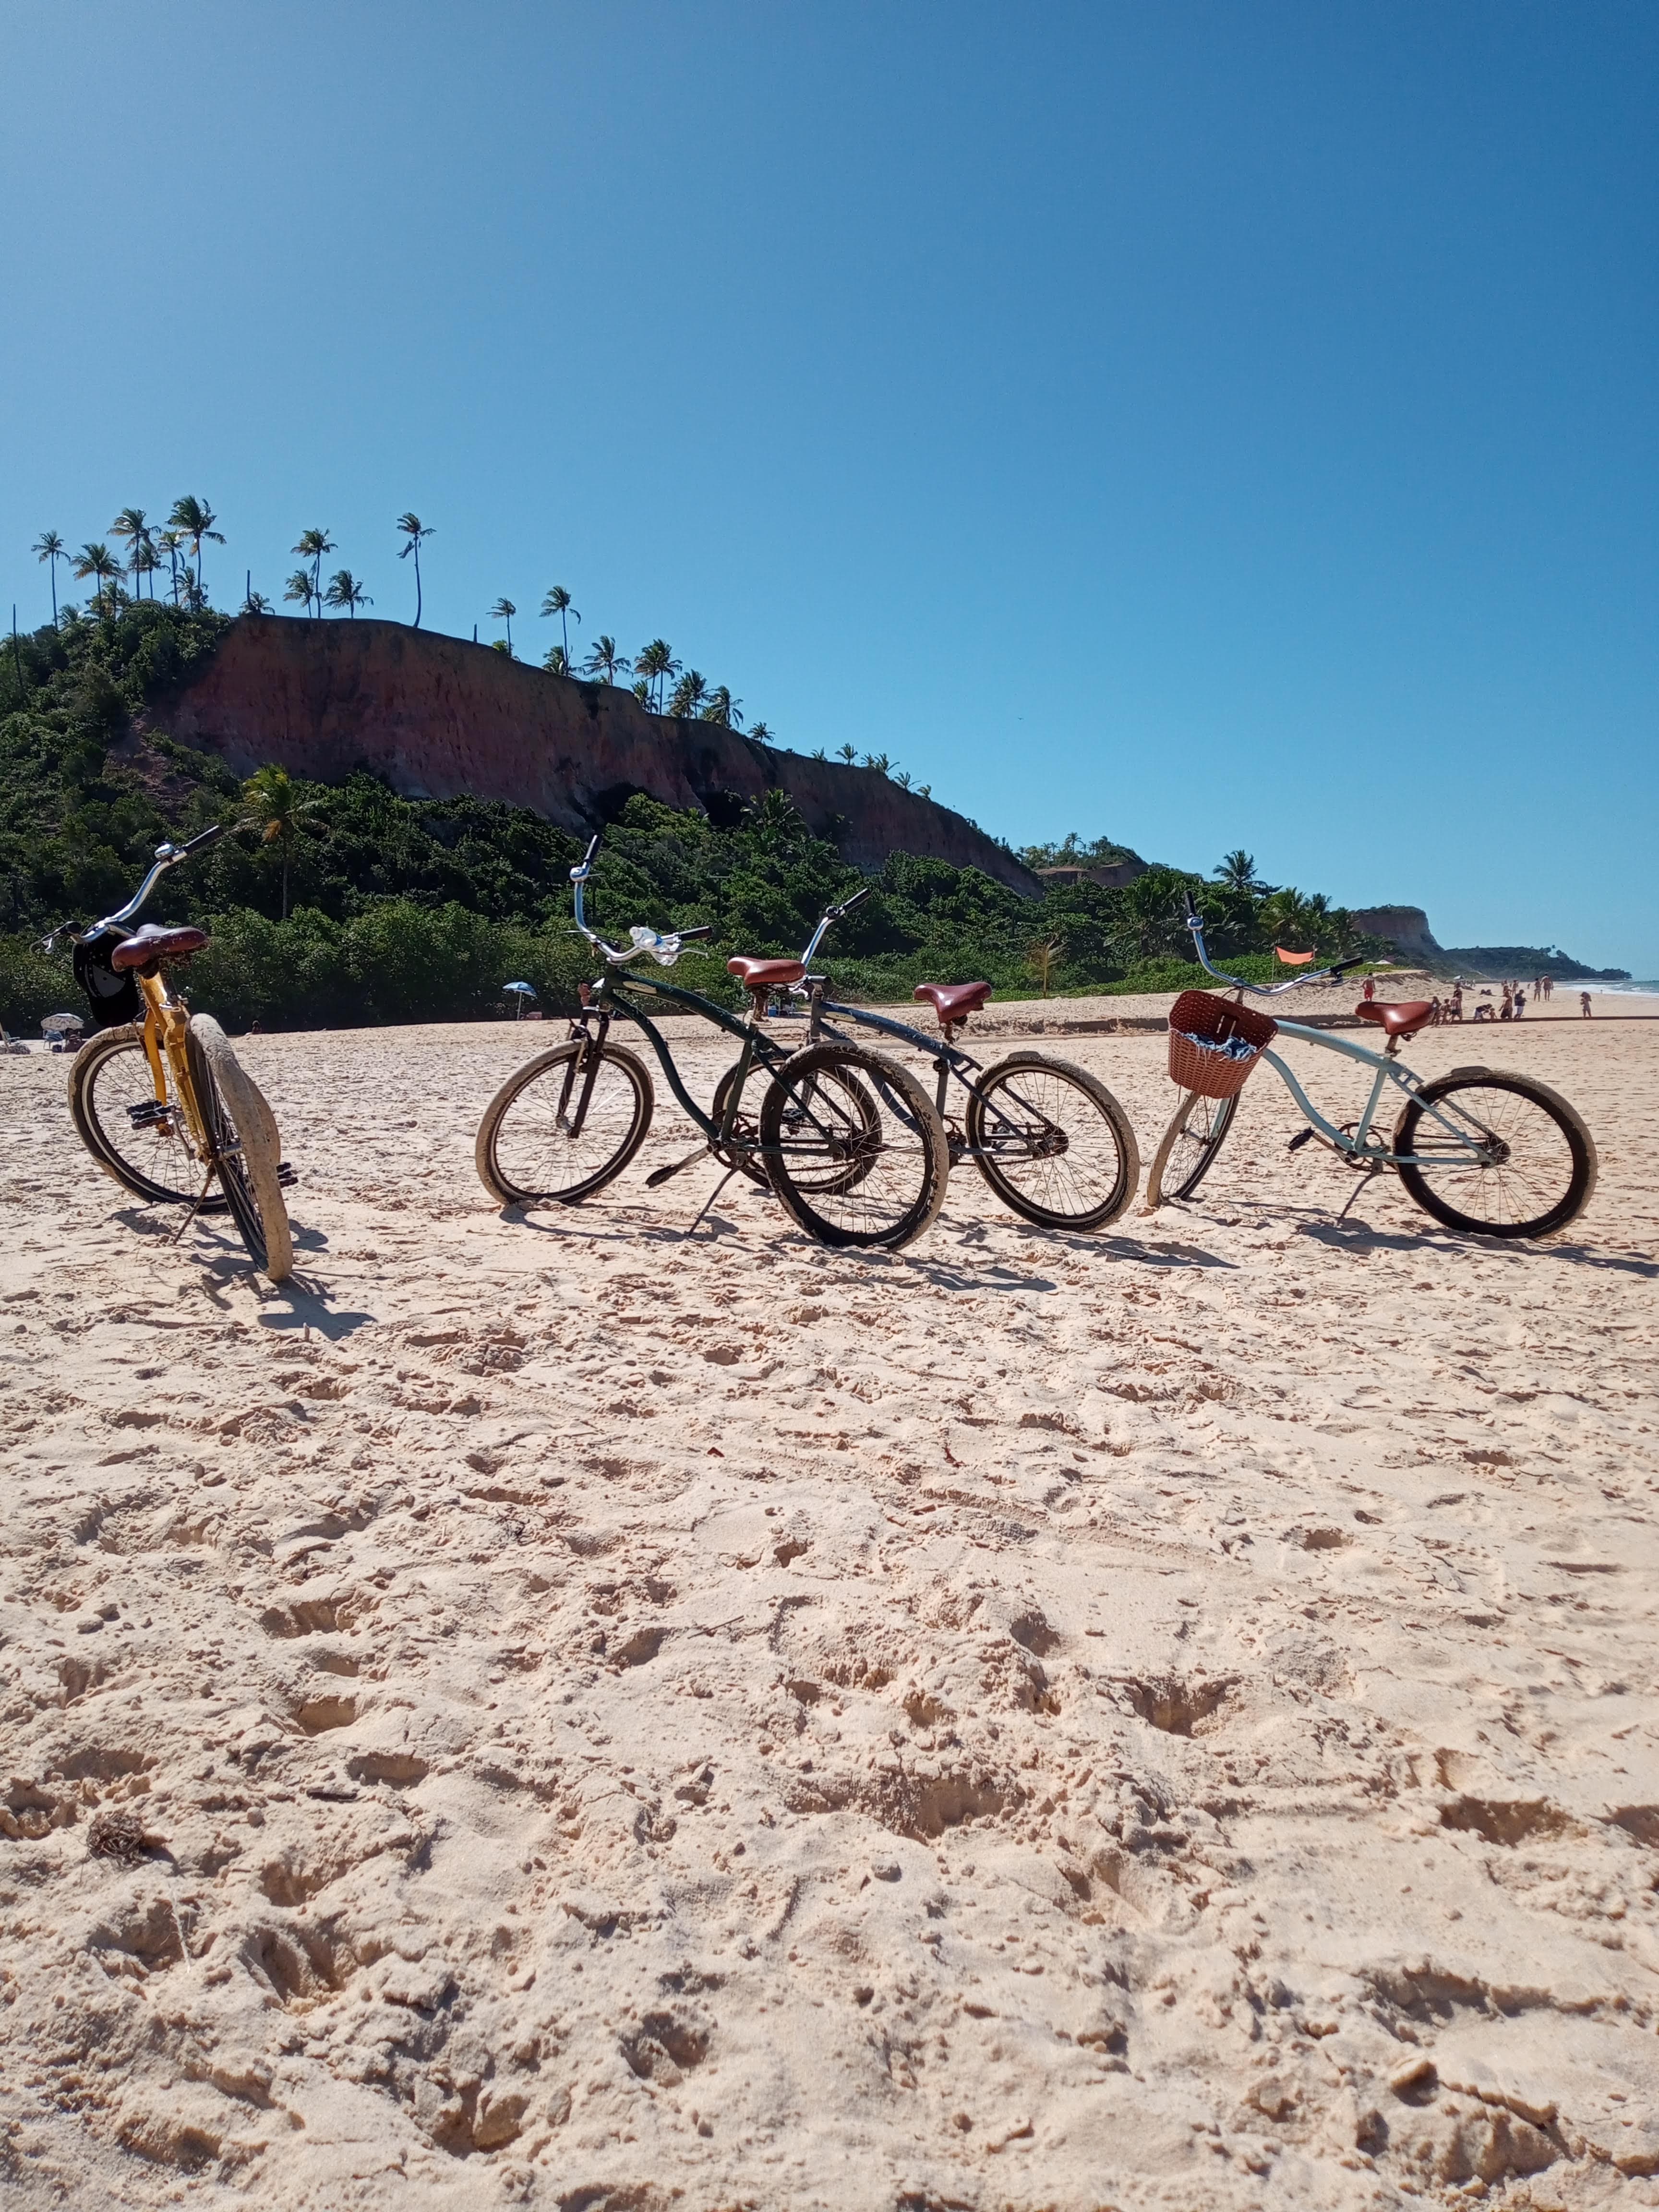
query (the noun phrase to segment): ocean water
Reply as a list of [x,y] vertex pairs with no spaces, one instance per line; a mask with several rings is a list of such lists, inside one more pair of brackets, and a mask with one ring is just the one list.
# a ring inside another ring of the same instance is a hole
[[1622,982],[1589,981],[1557,982],[1557,994],[1589,988],[1594,995],[1633,995],[1659,997],[1659,979],[1649,980],[1632,980]]

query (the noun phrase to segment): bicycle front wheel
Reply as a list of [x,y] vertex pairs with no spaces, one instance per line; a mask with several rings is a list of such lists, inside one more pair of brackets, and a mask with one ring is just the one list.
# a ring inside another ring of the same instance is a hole
[[761,1108],[761,1137],[772,1188],[787,1211],[807,1234],[830,1246],[898,1249],[921,1235],[938,1215],[949,1179],[949,1149],[938,1110],[913,1076],[900,1066],[863,1047],[828,1042],[805,1048],[775,1070]]
[[485,1109],[475,1145],[475,1165],[486,1188],[501,1206],[578,1202],[616,1178],[633,1158],[650,1126],[654,1100],[649,1073],[636,1055],[613,1044],[577,1040],[537,1055],[507,1080]]
[[1162,1139],[1148,1177],[1147,1211],[1152,1210],[1166,1198],[1181,1200],[1190,1199],[1207,1173],[1236,1121],[1240,1102],[1238,1095],[1220,1100],[1190,1092],[1183,1097]]
[[1468,1068],[1425,1085],[1402,1109],[1392,1139],[1401,1181],[1417,1204],[1447,1225],[1463,1231],[1505,1238],[1542,1238],[1567,1225],[1583,1210],[1595,1188],[1599,1163],[1594,1141],[1577,1112],[1559,1094],[1528,1076],[1506,1072]]
[[191,1018],[187,1042],[187,1060],[198,1109],[214,1150],[221,1188],[244,1243],[254,1262],[274,1283],[284,1280],[293,1271],[290,1230],[280,1178],[280,1141],[274,1117],[259,1089],[242,1068],[221,1027],[208,1016]]
[[1116,1218],[1129,1203],[1139,1183],[1139,1164],[1135,1137],[1127,1114],[1109,1090],[1087,1071],[1041,1054],[1015,1054],[990,1067],[971,1085],[965,1116],[965,1131],[978,1168],[991,1189],[1012,1210],[1041,1226],[1082,1231],[1095,1229]]
[[[69,1103],[75,1129],[93,1158],[129,1192],[151,1204],[192,1204],[200,1194],[205,1170],[198,1163],[183,1115],[175,1103],[158,1103],[141,1026],[123,1025],[102,1030],[88,1040],[76,1055],[69,1077]],[[223,1212],[228,1201],[216,1191],[201,1199],[201,1212]]]

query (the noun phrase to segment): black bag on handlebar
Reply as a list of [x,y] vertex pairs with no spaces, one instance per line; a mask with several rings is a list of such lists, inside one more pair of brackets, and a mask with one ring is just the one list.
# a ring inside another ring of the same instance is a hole
[[118,972],[110,965],[110,955],[120,937],[107,935],[75,947],[72,963],[76,980],[88,1004],[94,1028],[100,1029],[137,1022],[141,1017],[143,999],[133,972]]

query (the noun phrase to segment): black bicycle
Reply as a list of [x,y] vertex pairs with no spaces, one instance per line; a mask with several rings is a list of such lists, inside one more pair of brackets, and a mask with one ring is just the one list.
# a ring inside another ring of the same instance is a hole
[[[936,1072],[935,1108],[944,1128],[951,1165],[970,1158],[996,1196],[1016,1212],[1040,1226],[1073,1231],[1094,1231],[1117,1218],[1131,1203],[1139,1182],[1139,1160],[1133,1126],[1118,1100],[1096,1076],[1073,1063],[1036,1051],[1013,1053],[986,1068],[955,1042],[961,1027],[990,1000],[990,983],[918,984],[913,996],[933,1007],[940,1029],[937,1038],[900,1020],[827,998],[828,978],[807,973],[828,930],[872,894],[866,887],[824,912],[799,963],[785,963],[799,974],[773,996],[774,1012],[792,1013],[787,999],[805,1000],[809,1045],[845,1038],[834,1022],[846,1022],[881,1033],[930,1055]],[[757,1181],[763,1171],[757,1158],[743,1154],[738,1164]],[[715,1095],[719,1113],[738,1070],[732,1069]]]
[[[563,1043],[534,1057],[501,1087],[483,1114],[474,1154],[480,1180],[503,1206],[576,1203],[603,1189],[629,1164],[649,1129],[655,1100],[649,1070],[637,1054],[610,1040],[614,1021],[631,1021],[650,1042],[673,1096],[705,1139],[694,1152],[647,1177],[651,1188],[706,1158],[772,1190],[802,1230],[829,1246],[897,1249],[921,1235],[937,1216],[948,1182],[951,1152],[936,1105],[908,1071],[866,1047],[842,1039],[816,1039],[794,1050],[765,1032],[765,1009],[772,995],[805,976],[803,961],[736,957],[726,963],[750,996],[747,1020],[697,993],[624,969],[643,958],[671,969],[685,946],[712,933],[706,927],[664,936],[636,925],[626,948],[609,945],[586,921],[583,898],[600,840],[596,837],[572,877],[576,927],[605,963]],[[629,990],[644,988],[696,1014],[739,1039],[743,1048],[706,1111],[690,1094],[663,1035]],[[754,1081],[763,1084],[757,1114],[744,1111]]]

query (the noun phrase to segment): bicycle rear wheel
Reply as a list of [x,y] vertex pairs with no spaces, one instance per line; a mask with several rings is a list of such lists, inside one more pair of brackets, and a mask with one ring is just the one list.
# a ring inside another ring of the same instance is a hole
[[[141,1026],[120,1025],[99,1032],[87,1041],[75,1059],[69,1077],[69,1104],[76,1131],[93,1158],[128,1191],[151,1204],[192,1204],[199,1196],[204,1171],[198,1164],[182,1112],[175,1103],[158,1104]],[[202,1212],[223,1212],[228,1202],[221,1191],[201,1199]]]
[[[811,1115],[821,1094],[834,1096],[836,1115],[864,1131],[866,1140],[873,1139],[879,1123],[876,1104],[856,1077],[832,1066],[804,1079],[786,1108],[782,1125],[784,1141],[788,1141]],[[741,1111],[734,1122],[731,1146],[710,1145],[715,1158],[765,1190],[772,1188],[766,1157],[760,1150],[744,1148],[760,1144],[758,1125]],[[873,1155],[868,1150],[838,1159],[827,1158],[815,1170],[803,1153],[793,1170],[800,1188],[849,1188],[868,1171]],[[739,1063],[735,1063],[721,1076],[710,1111],[717,1127],[721,1124]],[[766,1069],[751,1065],[749,1082],[764,1093]]]
[[261,1092],[240,1065],[222,1029],[210,1017],[191,1016],[187,1039],[187,1059],[198,1105],[214,1149],[220,1184],[243,1242],[255,1264],[275,1283],[293,1273],[290,1230],[280,1178],[280,1142],[275,1120]]
[[836,1247],[898,1249],[921,1235],[937,1216],[949,1181],[949,1149],[937,1109],[913,1076],[897,1064],[860,1046],[825,1042],[806,1048],[775,1070],[761,1108],[761,1136],[773,1190],[799,1224],[818,1241]]
[[1504,1238],[1542,1238],[1567,1225],[1583,1211],[1595,1188],[1599,1164],[1594,1140],[1577,1112],[1559,1094],[1530,1077],[1507,1072],[1467,1068],[1425,1085],[1402,1109],[1392,1139],[1401,1182],[1417,1204],[1450,1228]]
[[1237,1119],[1240,1101],[1238,1096],[1219,1100],[1188,1092],[1179,1104],[1156,1153],[1147,1182],[1147,1211],[1154,1210],[1165,1198],[1183,1200],[1192,1196],[1208,1171]]
[[1038,1053],[1014,1054],[985,1072],[971,1086],[965,1116],[965,1133],[981,1173],[993,1191],[1012,1210],[1039,1225],[1080,1231],[1097,1228],[1116,1218],[1131,1201],[1139,1182],[1139,1152],[1128,1117],[1109,1091],[1087,1071]]
[[475,1166],[487,1190],[501,1206],[578,1202],[616,1178],[632,1159],[651,1124],[654,1099],[649,1073],[636,1055],[616,1045],[577,1039],[538,1055],[507,1080],[485,1109],[475,1144]]

